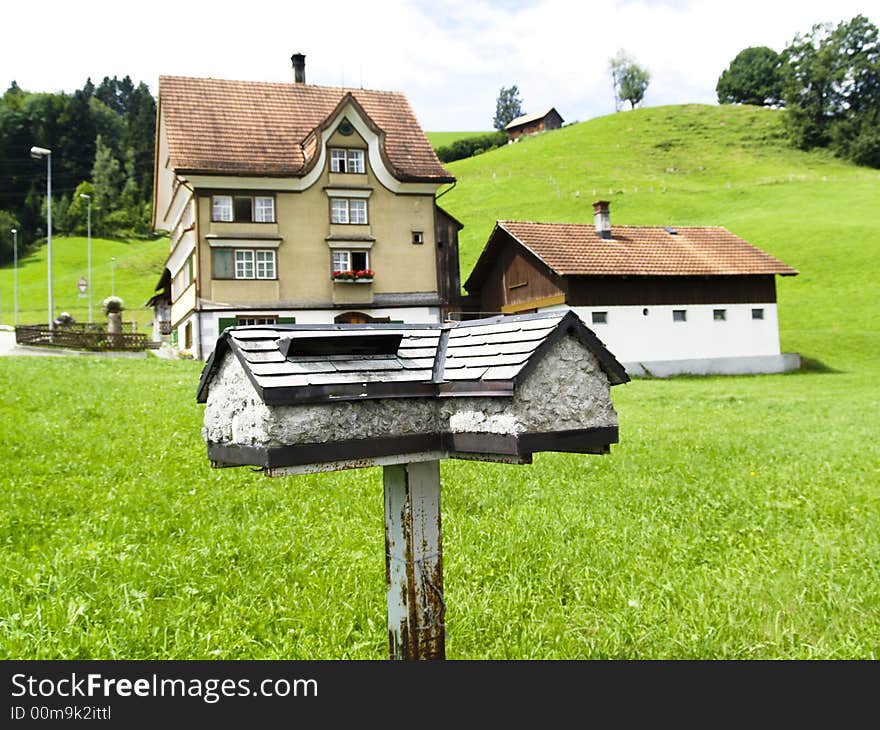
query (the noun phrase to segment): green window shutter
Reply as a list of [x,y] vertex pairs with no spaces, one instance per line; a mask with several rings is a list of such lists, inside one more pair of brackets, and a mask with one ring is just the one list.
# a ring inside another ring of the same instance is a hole
[[223,330],[229,327],[234,327],[236,324],[236,317],[219,317],[218,320],[218,334],[223,332]]
[[278,317],[277,322],[279,324],[296,324],[296,317]]
[[171,333],[171,344],[176,347],[178,344],[178,329],[174,328]]

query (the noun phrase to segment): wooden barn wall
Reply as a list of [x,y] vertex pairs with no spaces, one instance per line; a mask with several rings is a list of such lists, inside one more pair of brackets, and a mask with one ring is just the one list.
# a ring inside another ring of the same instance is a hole
[[520,246],[507,237],[507,234],[501,233],[506,239],[499,247],[499,252],[493,265],[483,282],[480,294],[482,312],[496,312],[506,305],[515,305],[560,295],[564,293],[554,276],[548,269]]
[[625,277],[567,277],[568,289],[567,303],[572,306],[697,304],[704,303],[765,303],[777,301],[774,275],[751,276],[715,276],[709,277],[681,276]]
[[435,204],[435,234],[437,265],[438,295],[445,308],[455,309],[460,307],[461,291],[458,232],[460,225],[440,207]]

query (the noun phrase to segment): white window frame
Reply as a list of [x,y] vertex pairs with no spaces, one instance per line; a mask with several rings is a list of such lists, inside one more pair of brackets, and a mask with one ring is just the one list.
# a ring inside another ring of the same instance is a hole
[[682,322],[687,322],[687,310],[684,309],[680,310],[672,310],[672,316],[673,322],[679,323]]
[[212,198],[212,221],[221,222],[232,222],[234,218],[233,209],[233,195],[214,195]]
[[752,320],[757,321],[764,320],[764,308],[752,308],[751,312],[751,316]]
[[334,173],[365,174],[365,150],[356,148],[330,148],[330,171]]
[[259,249],[255,251],[255,271],[257,279],[276,279],[275,251],[271,249]]
[[271,223],[275,222],[275,199],[271,196],[254,196],[254,201],[253,214],[254,222],[264,222]]
[[608,324],[608,311],[602,310],[604,311],[593,311],[591,314],[591,324]]
[[333,197],[331,200],[331,224],[340,224],[363,225],[368,224],[368,209],[367,200],[363,198],[353,198]]
[[254,262],[254,249],[235,249],[235,279],[239,280],[244,279],[255,279]]
[[272,325],[276,325],[278,320],[277,316],[270,316],[248,317],[240,316],[236,318],[236,326],[249,326]]
[[[222,194],[220,195],[212,195],[212,201],[211,218],[212,222],[230,222],[245,223],[249,222],[270,223],[276,222],[275,213],[275,196],[257,195],[246,195]],[[235,198],[251,198],[251,220],[235,220]]]
[[713,309],[713,321],[722,321],[722,322],[727,320],[727,309]]
[[276,253],[274,249],[263,249],[239,248],[234,250],[234,280],[272,280],[277,278]]
[[[344,250],[336,249],[332,251],[332,258],[331,263],[333,272],[340,271],[350,271],[361,270],[361,268],[355,269],[352,263],[352,255],[355,253],[362,253],[365,257],[365,265],[362,270],[370,270],[370,252],[365,249],[358,249]],[[336,264],[344,262],[344,266],[341,267]]]

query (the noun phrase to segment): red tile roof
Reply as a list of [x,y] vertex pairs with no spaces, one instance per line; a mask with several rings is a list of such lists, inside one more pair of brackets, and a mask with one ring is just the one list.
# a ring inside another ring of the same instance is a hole
[[167,132],[171,167],[179,171],[239,175],[300,176],[308,170],[316,149],[314,133],[350,94],[378,131],[384,132],[384,154],[392,173],[400,180],[447,182],[454,180],[440,163],[403,93],[315,86],[303,84],[254,82],[162,76],[159,83],[160,110]]
[[[560,275],[621,275],[642,276],[675,275],[707,276],[718,275],[796,275],[798,271],[721,227],[679,227],[673,235],[665,227],[613,226],[611,239],[600,238],[593,225],[512,221],[498,221],[497,227],[508,233]],[[487,246],[472,275],[476,274],[491,246]],[[497,230],[490,239],[490,245],[496,236]]]

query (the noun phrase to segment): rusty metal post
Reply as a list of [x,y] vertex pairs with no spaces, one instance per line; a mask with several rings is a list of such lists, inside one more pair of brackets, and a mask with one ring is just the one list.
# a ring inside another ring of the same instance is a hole
[[425,461],[384,467],[386,570],[389,651],[390,659],[445,659],[445,606],[443,595],[441,522],[440,513],[440,461]]

